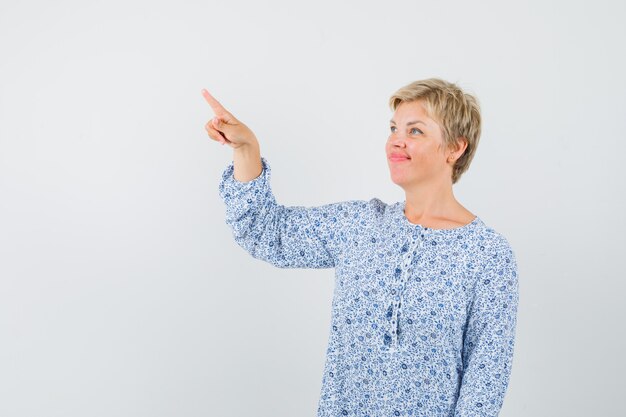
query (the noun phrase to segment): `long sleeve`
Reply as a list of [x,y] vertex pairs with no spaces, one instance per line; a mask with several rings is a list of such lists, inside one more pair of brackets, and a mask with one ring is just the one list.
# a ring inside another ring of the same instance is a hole
[[240,182],[234,178],[234,164],[230,163],[223,172],[219,187],[219,193],[226,206],[226,223],[232,230],[235,242],[254,257],[281,268],[331,268],[336,266],[341,250],[341,245],[346,239],[345,228],[356,211],[360,202],[356,200],[329,204],[317,207],[291,206],[287,207],[277,203],[270,187],[271,169],[267,160],[262,156],[262,171],[259,176],[247,182]]
[[505,238],[499,235],[495,240],[484,267],[476,279],[474,297],[469,312],[467,325],[464,336],[462,353],[463,365],[463,376],[455,411],[454,417],[498,416],[501,409],[510,378],[513,357],[519,297],[519,287],[516,258],[513,251]]

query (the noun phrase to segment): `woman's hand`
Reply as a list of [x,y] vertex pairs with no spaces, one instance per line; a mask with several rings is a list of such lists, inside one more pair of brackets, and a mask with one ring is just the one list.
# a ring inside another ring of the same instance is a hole
[[246,125],[239,121],[230,113],[204,88],[201,92],[216,116],[208,122],[205,126],[209,136],[216,141],[229,144],[232,148],[237,149],[243,146],[258,143],[255,135]]

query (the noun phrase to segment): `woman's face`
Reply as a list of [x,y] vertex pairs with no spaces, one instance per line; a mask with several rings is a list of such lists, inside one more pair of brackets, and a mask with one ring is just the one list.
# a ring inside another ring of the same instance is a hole
[[387,160],[393,182],[404,188],[433,183],[441,183],[441,180],[447,177],[451,181],[451,164],[445,163],[448,153],[444,152],[442,135],[439,125],[428,116],[421,100],[409,102],[403,102],[396,109],[390,123],[390,134],[386,144]]

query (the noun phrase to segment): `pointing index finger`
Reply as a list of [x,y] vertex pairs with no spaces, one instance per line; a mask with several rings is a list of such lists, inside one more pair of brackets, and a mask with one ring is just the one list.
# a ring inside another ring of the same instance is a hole
[[221,115],[225,115],[227,112],[225,108],[205,89],[202,89],[202,93],[205,99],[211,107],[216,115],[220,116]]

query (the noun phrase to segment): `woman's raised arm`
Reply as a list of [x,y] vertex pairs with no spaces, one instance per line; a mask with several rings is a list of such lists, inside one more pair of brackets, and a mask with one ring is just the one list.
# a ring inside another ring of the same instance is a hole
[[255,135],[247,126],[238,120],[204,89],[203,95],[212,108],[216,116],[204,126],[211,138],[234,149],[233,162],[224,170],[219,186],[219,193],[226,206],[226,222],[231,228],[236,242],[254,257],[282,268],[335,268],[345,242],[354,242],[355,236],[354,230],[362,210],[370,204],[366,201],[354,200],[328,204],[316,207],[286,206],[277,203],[270,186],[271,170],[267,161],[260,156],[260,148]]

